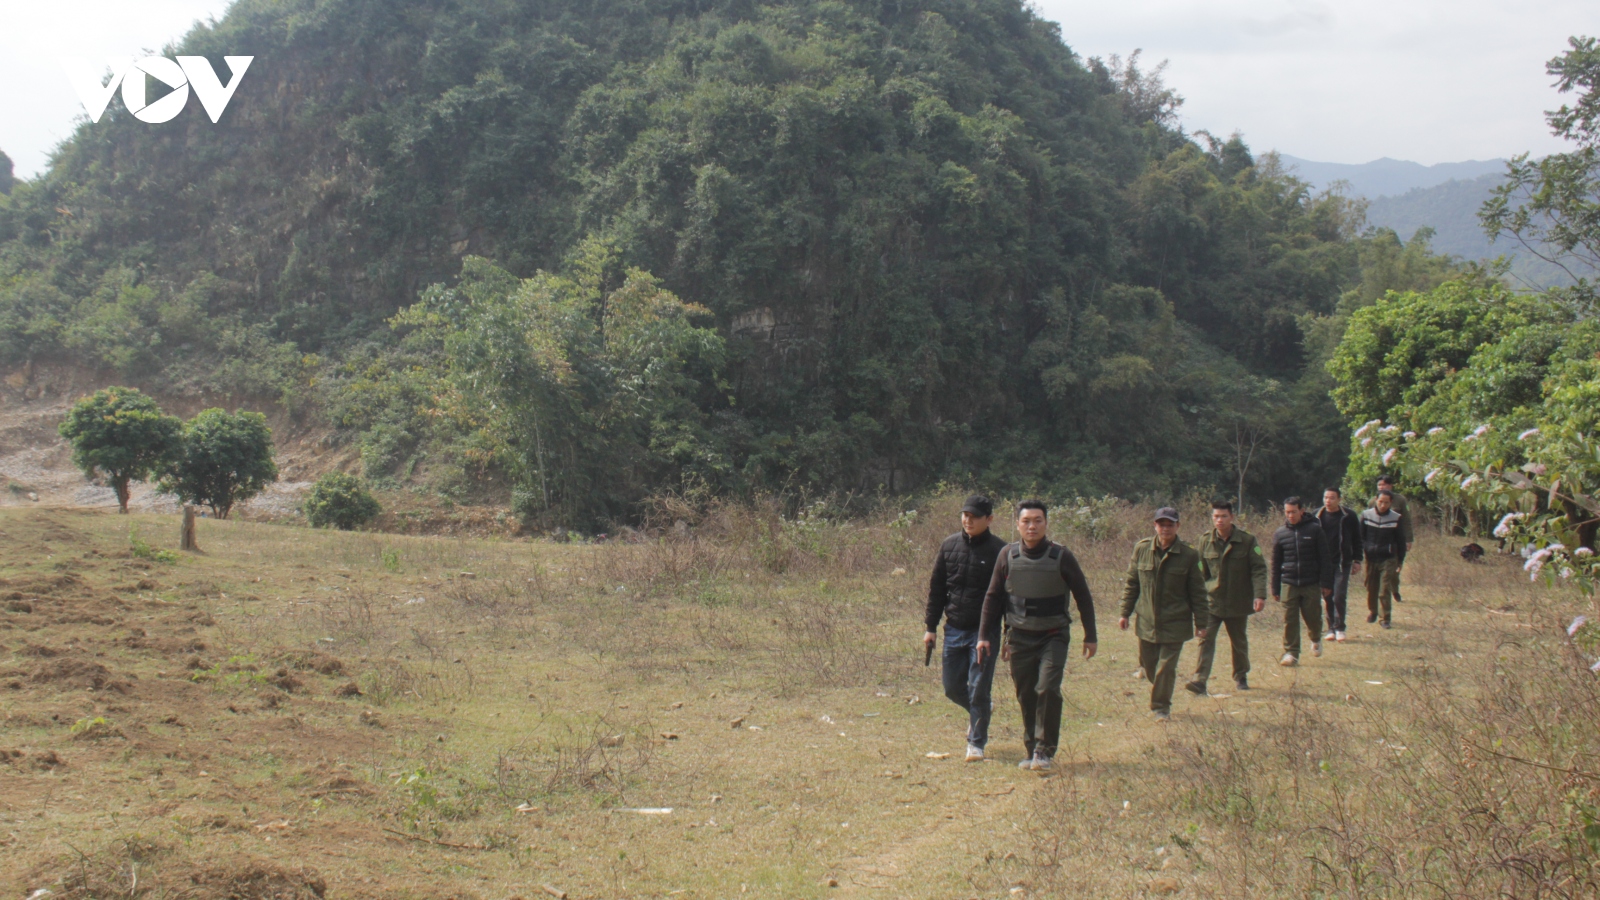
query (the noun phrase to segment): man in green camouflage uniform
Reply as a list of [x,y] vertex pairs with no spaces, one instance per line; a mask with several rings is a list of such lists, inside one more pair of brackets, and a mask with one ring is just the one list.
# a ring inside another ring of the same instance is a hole
[[1158,721],[1169,720],[1180,654],[1184,643],[1197,635],[1205,639],[1209,615],[1208,602],[1199,553],[1178,538],[1178,512],[1166,506],[1155,511],[1155,536],[1138,541],[1129,567],[1119,623],[1121,630],[1128,630],[1131,616],[1136,616],[1141,668],[1151,684],[1150,707]]
[[1249,690],[1247,678],[1250,667],[1247,632],[1249,615],[1263,610],[1268,588],[1268,564],[1255,537],[1236,526],[1231,502],[1219,501],[1212,504],[1213,528],[1201,537],[1197,546],[1209,599],[1209,620],[1200,644],[1200,657],[1195,677],[1185,688],[1198,695],[1205,695],[1220,631],[1226,627],[1232,650],[1232,672],[1237,690]]

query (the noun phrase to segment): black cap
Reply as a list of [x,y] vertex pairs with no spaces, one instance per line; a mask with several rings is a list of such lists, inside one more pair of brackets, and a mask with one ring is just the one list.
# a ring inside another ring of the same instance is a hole
[[1175,523],[1180,522],[1178,512],[1175,508],[1169,507],[1163,507],[1156,510],[1154,520],[1159,521],[1163,519],[1170,520]]
[[975,494],[966,499],[961,511],[983,517],[987,517],[993,515],[993,503],[989,497],[979,494]]

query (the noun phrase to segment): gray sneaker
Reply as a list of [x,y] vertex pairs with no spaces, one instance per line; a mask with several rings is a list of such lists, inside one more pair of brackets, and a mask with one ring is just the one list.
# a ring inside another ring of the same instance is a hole
[[984,748],[969,743],[967,747],[965,761],[968,762],[982,762],[985,757]]
[[1169,710],[1157,710],[1153,712],[1154,717],[1157,722],[1165,722],[1171,720],[1171,714]]
[[1036,754],[1032,760],[1032,770],[1038,772],[1047,772],[1053,769],[1053,758],[1040,754]]
[[1035,768],[1035,757],[1030,756],[1018,762],[1018,769],[1031,770]]

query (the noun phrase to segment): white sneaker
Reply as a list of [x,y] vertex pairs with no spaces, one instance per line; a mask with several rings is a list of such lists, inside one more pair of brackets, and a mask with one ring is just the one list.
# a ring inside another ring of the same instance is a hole
[[1346,642],[1346,634],[1343,630],[1335,632],[1335,640],[1338,642]]
[[1032,770],[1038,772],[1046,772],[1053,769],[1053,759],[1040,755],[1036,755],[1033,759]]
[[970,743],[967,747],[965,762],[981,762],[985,759],[984,749]]
[[1334,631],[1330,631],[1322,637],[1324,641],[1337,640],[1338,632]]
[[1319,640],[1313,643],[1312,654],[1315,657],[1320,657],[1322,654],[1322,641]]
[[1018,769],[1031,770],[1035,768],[1035,758],[1031,756],[1021,760],[1018,764]]
[[1289,667],[1296,666],[1298,661],[1294,655],[1286,653],[1280,660],[1280,666]]

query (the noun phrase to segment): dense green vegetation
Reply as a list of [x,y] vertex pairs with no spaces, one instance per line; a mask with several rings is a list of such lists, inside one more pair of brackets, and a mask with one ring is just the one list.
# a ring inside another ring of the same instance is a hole
[[[1575,580],[1590,591],[1600,585],[1600,434],[1600,320],[1595,317],[1595,285],[1578,273],[1600,256],[1600,46],[1591,38],[1573,38],[1570,49],[1547,66],[1563,92],[1577,92],[1577,102],[1548,114],[1553,131],[1574,143],[1573,150],[1530,163],[1524,156],[1513,162],[1507,185],[1481,213],[1487,229],[1542,246],[1552,262],[1575,273],[1574,283],[1536,295],[1515,295],[1483,277],[1451,281],[1427,292],[1392,293],[1354,313],[1328,368],[1338,383],[1333,394],[1343,412],[1357,422],[1349,477],[1366,484],[1380,467],[1401,471],[1423,498],[1438,502],[1451,519],[1475,534],[1485,529],[1523,551],[1530,575]],[[1582,638],[1588,648],[1599,645],[1600,634],[1590,628]]]
[[692,480],[726,492],[904,491],[944,481],[1070,494],[1162,494],[1220,486],[1254,497],[1309,490],[1344,470],[1343,427],[1322,364],[1349,313],[1391,288],[1428,290],[1451,268],[1387,232],[1364,234],[1359,205],[1310,191],[1243,143],[1176,129],[1178,97],[1132,60],[1084,60],[1017,0],[922,0],[890,6],[838,0],[552,3],[239,0],[222,20],[186,35],[180,53],[258,57],[220,125],[194,112],[152,127],[114,107],[62,146],[48,172],[0,198],[0,361],[68,357],[168,391],[278,398],[298,415],[321,416],[361,443],[364,475],[375,484],[423,483],[447,493],[511,492],[526,518],[586,524],[631,515],[641,494]]

